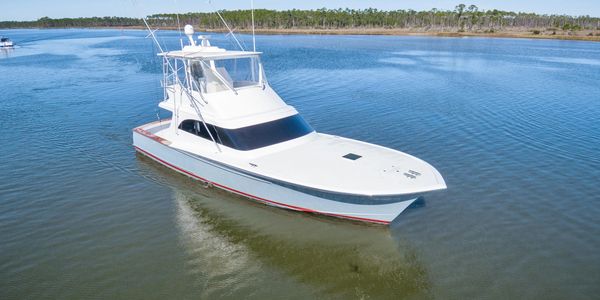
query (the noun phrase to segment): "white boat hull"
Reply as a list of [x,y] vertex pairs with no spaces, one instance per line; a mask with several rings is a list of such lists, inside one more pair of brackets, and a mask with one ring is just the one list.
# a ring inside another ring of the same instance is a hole
[[301,192],[252,175],[229,166],[211,161],[169,146],[169,142],[144,129],[151,124],[147,124],[134,129],[133,136],[133,145],[137,151],[176,171],[193,178],[230,192],[241,195],[265,204],[287,209],[367,222],[371,223],[388,224],[417,199],[417,197],[393,203],[379,204],[359,204],[336,201]]

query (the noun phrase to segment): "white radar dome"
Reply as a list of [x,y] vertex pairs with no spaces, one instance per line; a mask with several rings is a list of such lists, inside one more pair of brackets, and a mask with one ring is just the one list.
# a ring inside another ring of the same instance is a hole
[[184,29],[184,33],[187,35],[191,35],[194,34],[194,29],[192,25],[188,24],[189,25],[185,25]]

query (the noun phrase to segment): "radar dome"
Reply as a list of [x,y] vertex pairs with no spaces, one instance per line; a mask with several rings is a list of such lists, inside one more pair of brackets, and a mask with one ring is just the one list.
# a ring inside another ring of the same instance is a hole
[[187,35],[191,35],[194,34],[194,29],[192,25],[188,24],[189,25],[185,25],[184,29],[184,33]]

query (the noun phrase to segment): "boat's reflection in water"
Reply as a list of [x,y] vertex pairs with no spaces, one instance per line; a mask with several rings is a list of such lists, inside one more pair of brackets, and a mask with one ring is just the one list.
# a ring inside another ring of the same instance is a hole
[[176,208],[176,221],[180,229],[182,245],[189,257],[187,263],[188,273],[195,276],[199,296],[210,298],[229,296],[234,298],[251,296],[255,297],[302,298],[308,296],[316,296],[349,298],[389,298],[420,297],[428,295],[429,285],[426,271],[419,261],[415,251],[393,240],[387,228],[292,212],[265,206],[214,188],[206,188],[199,182],[173,172],[146,158],[138,157],[140,163],[158,180],[172,187]]
[[0,58],[9,58],[14,50],[14,48],[12,47],[0,47]]

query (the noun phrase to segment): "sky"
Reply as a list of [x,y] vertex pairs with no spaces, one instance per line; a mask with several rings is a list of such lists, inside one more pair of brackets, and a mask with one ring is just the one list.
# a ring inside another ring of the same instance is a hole
[[[208,12],[218,9],[245,9],[250,8],[250,0],[210,0],[175,0],[95,0],[91,1],[79,0],[0,0],[0,21],[15,20],[35,20],[41,17],[47,16],[51,18],[101,16],[116,16],[137,17],[157,13],[192,12]],[[419,10],[429,10],[433,8],[445,10],[451,10],[460,3],[477,5],[480,9],[496,9],[519,12],[533,12],[543,14],[589,15],[600,18],[600,0],[468,0],[374,0],[368,1],[348,0],[344,1],[338,0],[308,0],[296,1],[254,0],[254,8],[262,8],[282,10],[288,9],[345,8],[352,8],[356,9],[372,7],[383,10],[410,9]]]

